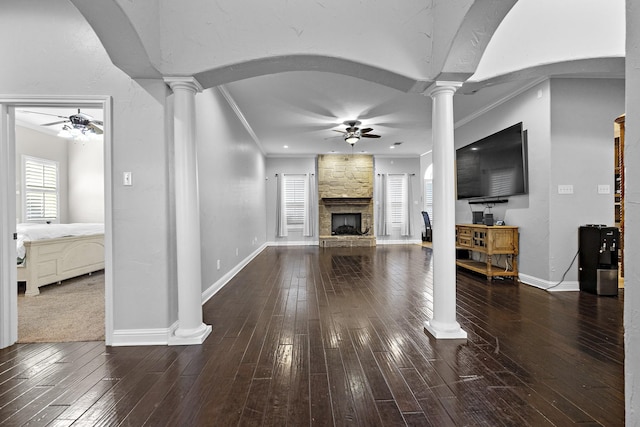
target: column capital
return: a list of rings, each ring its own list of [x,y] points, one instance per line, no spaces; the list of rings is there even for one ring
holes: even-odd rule
[[[175,92],[176,89],[184,89],[193,91],[195,93],[202,92],[203,88],[201,84],[192,76],[171,76],[169,77],[164,77],[163,79],[168,86]]]
[[[462,86],[463,82],[453,81],[441,81],[437,80],[422,93],[426,96],[430,96],[432,97],[441,93],[454,93]]]

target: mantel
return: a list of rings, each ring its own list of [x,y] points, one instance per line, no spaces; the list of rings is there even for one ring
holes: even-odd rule
[[[371,197],[323,197],[322,202],[326,205],[369,205],[371,201]]]

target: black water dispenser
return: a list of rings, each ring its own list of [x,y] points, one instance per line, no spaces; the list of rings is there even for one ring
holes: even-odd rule
[[[614,296],[618,295],[618,262],[619,230],[615,227],[609,227],[602,225],[586,225],[579,228],[579,284],[580,290],[601,295]]]

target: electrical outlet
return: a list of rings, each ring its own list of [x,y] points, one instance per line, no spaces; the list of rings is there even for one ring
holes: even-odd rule
[[[558,194],[573,194],[573,185],[569,184],[566,184],[562,185],[558,185]]]

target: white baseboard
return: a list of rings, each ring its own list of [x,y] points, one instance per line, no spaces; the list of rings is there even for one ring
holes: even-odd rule
[[[169,341],[169,338],[178,326],[178,322],[177,321],[168,328],[141,329],[119,330],[114,330],[111,345],[114,346],[138,346],[161,345],[168,345]]]
[[[221,289],[239,272],[251,261],[258,255],[267,247],[267,244],[263,244],[257,249],[233,268],[224,275],[217,281],[208,287],[202,294],[202,303],[203,305]]]
[[[266,246],[319,246],[319,241],[315,240],[317,241],[274,241],[268,242],[267,241]]]
[[[564,281],[557,286],[557,282],[553,282],[545,280],[535,277],[520,273],[519,278],[522,283],[552,292],[575,291],[579,291],[579,282],[575,281]]]
[[[401,245],[418,244],[422,244],[421,240],[413,240],[415,239],[409,240],[410,239],[404,240],[383,240],[378,237],[376,240],[376,245],[380,246],[385,245]]]

